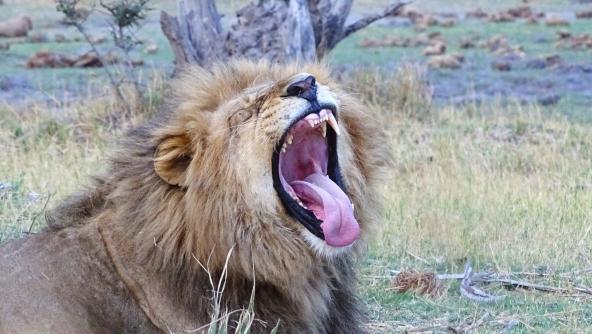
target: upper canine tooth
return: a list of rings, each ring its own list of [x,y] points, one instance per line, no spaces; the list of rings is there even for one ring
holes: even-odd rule
[[[291,145],[293,141],[293,135],[290,133],[289,133],[286,139],[286,141],[287,145]]]
[[[315,121],[311,119],[307,120],[307,121],[311,127],[314,127],[315,123]]]
[[[326,137],[326,123],[323,123],[319,128],[321,133],[323,137]]]
[[[335,118],[332,113],[329,113],[328,116],[328,120],[327,120],[329,124],[338,136],[340,135],[340,132],[338,124]]]

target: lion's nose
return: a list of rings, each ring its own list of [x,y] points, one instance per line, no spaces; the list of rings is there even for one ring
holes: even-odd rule
[[[289,85],[286,91],[287,96],[299,97],[307,100],[310,102],[316,101],[317,97],[316,80],[313,76],[309,76],[304,79],[296,82]]]

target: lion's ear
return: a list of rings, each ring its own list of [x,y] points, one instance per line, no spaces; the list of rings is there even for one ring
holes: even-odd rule
[[[154,168],[157,174],[166,182],[172,185],[179,186],[183,186],[185,183],[186,174],[193,155],[191,147],[191,140],[187,134],[186,134],[167,137],[159,143],[156,149],[154,159]]]

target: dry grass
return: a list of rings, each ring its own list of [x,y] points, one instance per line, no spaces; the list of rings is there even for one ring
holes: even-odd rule
[[[105,128],[100,118],[103,113],[91,106],[65,109],[58,113],[49,111],[43,106],[33,106],[24,111],[15,106],[0,107],[0,151],[3,152],[0,161],[0,182],[11,188],[0,193],[0,239],[17,236],[21,232],[28,230],[34,217],[39,215],[46,199],[50,197],[50,206],[85,183],[89,176],[101,172],[101,161],[106,149],[106,138],[112,135],[110,130]]]
[[[513,267],[527,268],[542,265],[552,268],[567,269],[592,265],[592,192],[592,130],[589,124],[574,124],[560,117],[543,116],[535,107],[512,106],[503,108],[481,109],[482,115],[472,117],[462,108],[443,108],[433,121],[426,124],[412,119],[402,119],[396,126],[394,151],[397,158],[397,168],[394,172],[394,183],[389,187],[387,220],[379,244],[382,251],[401,256],[403,252],[413,253],[431,266],[460,267],[468,257],[479,265],[488,265],[500,270],[507,270]]]

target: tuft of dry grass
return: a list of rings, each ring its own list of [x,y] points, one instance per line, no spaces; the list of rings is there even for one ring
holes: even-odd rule
[[[391,281],[391,285],[393,290],[399,293],[410,292],[431,297],[439,297],[444,291],[444,286],[435,273],[431,272],[420,272],[413,269],[400,271]]]

